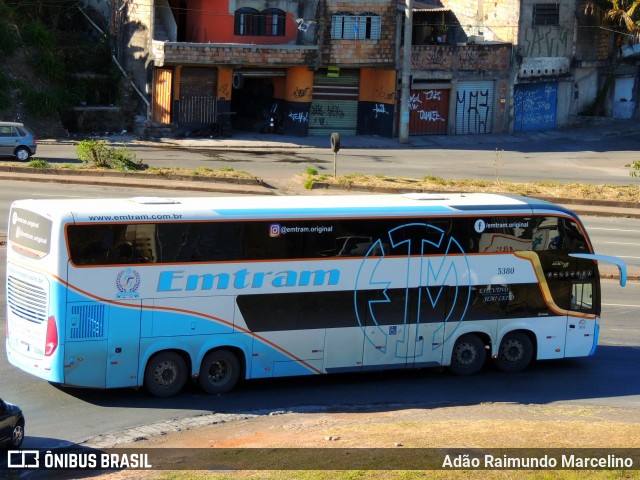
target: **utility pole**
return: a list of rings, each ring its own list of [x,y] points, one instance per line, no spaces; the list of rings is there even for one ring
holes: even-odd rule
[[[409,103],[411,76],[412,31],[413,18],[412,9],[413,0],[405,0],[404,47],[401,82],[400,124],[399,127],[399,142],[405,144],[409,144]]]

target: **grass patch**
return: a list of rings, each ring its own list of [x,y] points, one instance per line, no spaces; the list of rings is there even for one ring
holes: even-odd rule
[[[45,160],[34,158],[33,158],[28,162],[28,166],[33,168],[40,169],[46,169],[50,168],[50,163]]]
[[[356,190],[383,190],[387,188],[391,191],[452,192],[477,192],[511,194],[538,197],[561,198],[571,198],[589,200],[604,200],[624,202],[640,202],[640,185],[599,185],[576,183],[563,184],[555,181],[525,182],[500,182],[466,179],[446,179],[429,175],[424,177],[420,180],[395,177],[384,177],[377,175],[366,175],[322,176],[311,174],[307,171],[303,179],[304,187],[311,190],[317,183],[321,183]]]

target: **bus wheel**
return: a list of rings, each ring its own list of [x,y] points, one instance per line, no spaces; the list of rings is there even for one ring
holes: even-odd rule
[[[452,354],[450,369],[455,375],[472,375],[481,370],[485,362],[487,353],[484,342],[476,335],[472,334],[462,335],[456,342]]]
[[[204,359],[201,365],[199,378],[200,384],[205,391],[210,394],[220,394],[228,392],[236,385],[240,378],[240,363],[237,356],[231,351],[222,349],[210,352]]]
[[[180,355],[174,352],[162,352],[151,358],[148,363],[145,372],[144,384],[148,391],[153,395],[157,397],[169,397],[175,395],[180,392],[187,380],[187,370],[186,363]]]
[[[522,332],[511,332],[504,336],[499,347],[498,356],[495,363],[499,370],[510,373],[518,372],[524,370],[530,363],[533,357],[533,345],[529,336]]]

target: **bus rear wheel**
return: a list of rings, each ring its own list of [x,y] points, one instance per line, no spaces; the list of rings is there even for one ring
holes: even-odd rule
[[[157,397],[169,397],[178,394],[185,384],[187,379],[187,368],[185,360],[178,354],[174,352],[163,352],[156,355],[150,359],[146,367],[144,383],[147,390],[153,395]]]
[[[203,360],[201,365],[199,378],[200,384],[204,391],[210,394],[219,394],[226,393],[233,389],[240,379],[240,363],[237,356],[232,351],[222,349],[210,352]]]
[[[451,372],[457,375],[473,375],[481,370],[486,360],[486,350],[484,342],[475,334],[467,334],[462,336],[457,340],[453,349],[450,368]]]
[[[512,373],[518,372],[524,370],[530,363],[533,357],[533,345],[529,336],[522,332],[512,332],[505,335],[500,344],[497,358],[495,362],[497,368],[503,372]]]

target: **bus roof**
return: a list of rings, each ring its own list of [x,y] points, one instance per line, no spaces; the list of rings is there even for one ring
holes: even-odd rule
[[[395,217],[416,216],[484,215],[548,213],[575,216],[570,210],[552,203],[527,197],[484,193],[411,193],[399,194],[284,196],[188,197],[163,198],[151,197],[95,199],[17,200],[12,207],[29,209],[49,218],[60,218],[69,217],[68,221],[85,222],[111,222],[244,219],[277,218],[303,219],[326,218],[359,218],[373,216]]]

